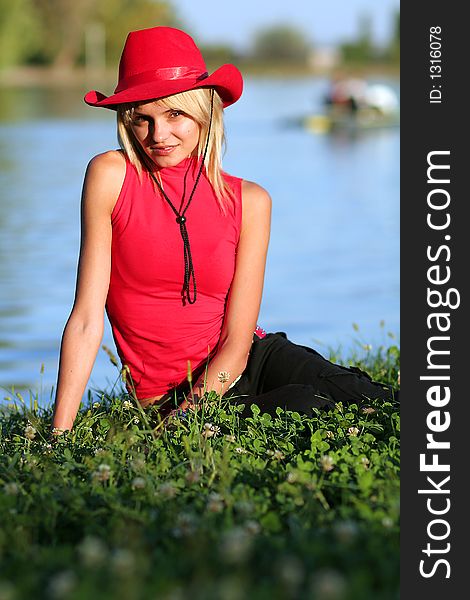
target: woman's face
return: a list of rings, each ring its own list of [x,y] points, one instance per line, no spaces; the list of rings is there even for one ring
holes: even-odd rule
[[[198,144],[200,128],[195,120],[181,111],[169,108],[155,101],[141,104],[134,108],[132,117],[131,126],[134,134],[145,152],[153,161],[159,167],[175,166],[184,159],[192,155],[196,149]]]

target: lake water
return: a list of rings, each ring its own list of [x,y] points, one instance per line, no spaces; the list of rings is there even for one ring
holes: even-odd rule
[[[241,101],[226,111],[227,147],[223,168],[234,174],[257,182],[267,188],[273,199],[272,231],[260,323],[266,330],[285,331],[295,342],[312,345],[326,355],[332,347],[346,357],[366,344],[374,346],[398,343],[399,329],[399,127],[355,134],[315,134],[288,124],[289,120],[319,109],[328,83],[324,80],[296,80],[248,79]],[[56,377],[60,338],[73,301],[79,241],[79,201],[84,170],[92,155],[116,147],[114,112],[84,106],[80,90],[2,90],[0,105],[0,282],[0,385],[5,397],[10,388],[40,390],[41,401],[48,402]],[[118,374],[105,352],[100,349],[90,381],[90,389],[103,389],[115,381]],[[103,343],[115,350],[107,321]]]

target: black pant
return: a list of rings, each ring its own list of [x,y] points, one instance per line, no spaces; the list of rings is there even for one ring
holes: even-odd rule
[[[224,398],[230,398],[231,402],[245,404],[244,414],[251,414],[250,405],[255,403],[265,412],[275,415],[277,407],[311,415],[311,407],[330,409],[338,402],[362,402],[367,399],[378,398],[385,400],[392,400],[395,394],[390,387],[373,381],[368,374],[355,367],[344,367],[330,362],[313,349],[296,344],[287,339],[285,333],[268,333],[264,338],[254,338],[247,366],[238,382],[224,394]]]

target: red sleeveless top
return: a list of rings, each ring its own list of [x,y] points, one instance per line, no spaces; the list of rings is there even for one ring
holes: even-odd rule
[[[111,275],[106,307],[118,353],[123,364],[128,365],[138,399],[160,395],[187,380],[188,359],[194,372],[206,364],[210,353],[216,348],[221,332],[226,299],[234,275],[236,254],[241,225],[241,186],[242,180],[224,173],[224,178],[234,192],[234,201],[227,201],[226,215],[221,211],[214,192],[203,170],[186,216],[197,287],[197,298],[195,304],[183,303],[181,293],[184,276],[183,241],[173,212],[146,172],[139,175],[126,158],[126,173],[122,188],[112,214]],[[187,158],[174,167],[163,168],[159,171],[165,192],[178,210],[184,193],[186,202],[193,188],[199,164],[196,158]]]

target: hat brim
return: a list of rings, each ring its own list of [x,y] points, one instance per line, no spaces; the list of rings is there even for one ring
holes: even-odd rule
[[[224,64],[209,76],[189,85],[187,79],[161,80],[156,80],[134,86],[110,96],[106,96],[100,92],[94,90],[89,92],[85,95],[84,100],[89,106],[117,109],[117,106],[123,103],[143,101],[161,98],[198,88],[213,87],[221,97],[224,107],[230,106],[240,98],[243,88],[243,78],[238,68],[231,64]]]

